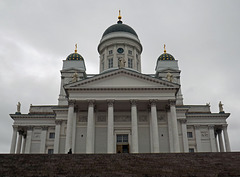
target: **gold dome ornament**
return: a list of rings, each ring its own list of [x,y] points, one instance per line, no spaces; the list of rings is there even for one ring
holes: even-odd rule
[[[75,53],[77,53],[77,44],[75,44]]]
[[[166,44],[164,44],[164,53],[166,53]]]
[[[120,22],[122,18],[121,14],[121,11],[119,9],[119,15],[118,18]]]

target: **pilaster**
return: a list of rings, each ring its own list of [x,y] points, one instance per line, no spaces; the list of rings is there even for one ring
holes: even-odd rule
[[[33,127],[32,126],[28,126],[27,129],[26,144],[25,149],[25,153],[28,153],[26,154],[30,153],[31,146],[32,136],[32,131]]]
[[[186,126],[187,120],[185,119],[181,119],[180,123],[181,122],[182,131],[183,145],[183,151],[185,152],[189,152],[189,148],[187,134],[187,124]]]
[[[216,146],[216,142],[214,132],[214,125],[210,125],[208,126],[209,130],[210,137],[211,151],[213,152],[217,152]]]
[[[42,127],[41,138],[40,153],[45,153],[46,145],[46,141],[47,131],[48,127],[44,126]]]
[[[196,140],[197,152],[202,152],[201,138],[200,125],[196,125],[194,126],[195,130]]]

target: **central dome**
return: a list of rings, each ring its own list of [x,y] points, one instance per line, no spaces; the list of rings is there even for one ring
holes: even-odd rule
[[[115,32],[125,32],[130,33],[134,35],[138,38],[138,36],[136,32],[135,33],[134,29],[129,26],[122,23],[122,21],[118,21],[117,24],[115,24],[106,29],[105,32],[104,32],[102,37],[103,37],[108,34]]]

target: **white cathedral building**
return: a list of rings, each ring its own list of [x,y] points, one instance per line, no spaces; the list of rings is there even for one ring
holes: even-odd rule
[[[98,46],[99,58],[99,74],[87,74],[84,59],[77,51],[77,49],[64,60],[61,72],[61,77],[60,92],[58,101],[58,105],[50,105],[46,106],[30,105],[29,113],[23,115],[20,110],[20,102],[16,114],[9,114],[14,121],[13,126],[13,132],[10,153],[66,153],[70,152],[75,153],[152,153],[199,152],[219,152],[230,151],[230,146],[227,129],[227,119],[230,114],[223,111],[221,101],[219,104],[219,113],[211,113],[209,104],[203,105],[184,105],[181,91],[180,72],[178,62],[171,54],[167,53],[164,46],[164,53],[158,57],[154,74],[145,74],[141,73],[141,54],[143,49],[137,34],[134,29],[123,23],[119,14],[119,21],[105,30]]]

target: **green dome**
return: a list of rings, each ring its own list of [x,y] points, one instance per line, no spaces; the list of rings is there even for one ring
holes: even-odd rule
[[[73,53],[69,55],[66,60],[84,60],[82,56],[80,54],[76,53]]]
[[[108,34],[115,32],[126,32],[130,33],[134,35],[138,38],[138,36],[136,32],[129,26],[124,24],[122,24],[122,21],[118,21],[117,24],[115,24],[106,29],[105,32],[104,32],[102,37],[103,37]]]
[[[172,55],[167,53],[163,53],[163,54],[159,56],[158,60],[175,60],[173,56]]]

